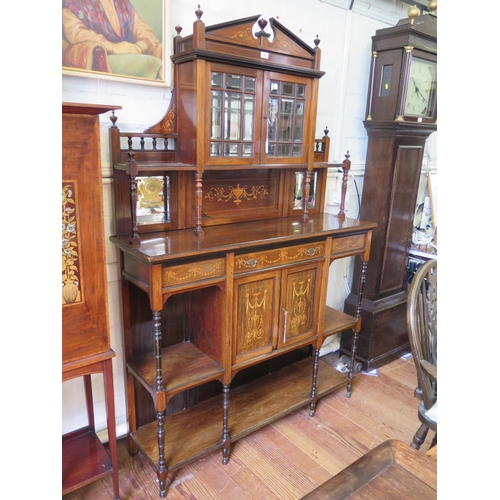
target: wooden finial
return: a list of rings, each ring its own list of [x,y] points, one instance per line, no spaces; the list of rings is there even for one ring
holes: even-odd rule
[[[317,34],[315,39],[314,42],[314,43],[317,48],[320,42],[319,35]]]
[[[325,136],[324,134],[323,140],[324,139],[328,136],[329,131],[328,126],[326,126],[324,132]]]
[[[196,11],[195,12],[195,13],[197,17],[198,21],[200,20],[203,14],[203,12],[200,7],[200,4],[198,4],[198,7]]]
[[[175,28],[176,33],[177,31],[177,36],[180,36],[180,34],[183,28],[179,25],[178,24]]]
[[[268,23],[268,21],[262,18],[261,17],[258,21],[258,24],[260,28],[260,31],[256,32],[255,35],[257,37],[262,37],[262,36],[266,37],[270,37],[270,34],[265,31],[265,29]]]
[[[113,109],[112,111],[112,116],[111,114],[110,119],[112,123],[112,127],[116,128],[117,115],[116,117]]]

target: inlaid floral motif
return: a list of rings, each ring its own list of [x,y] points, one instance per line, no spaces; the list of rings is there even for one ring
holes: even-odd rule
[[[62,304],[68,304],[82,301],[81,299],[78,239],[76,209],[76,205],[74,197],[74,183],[68,182],[63,184],[62,191]]]
[[[229,187],[229,191],[227,194],[223,187],[219,188],[214,187],[204,196],[211,201],[226,202],[232,200],[237,205],[241,204],[242,199],[249,200],[254,200],[258,198],[262,198],[269,194],[268,190],[263,186],[253,186],[248,190],[247,186],[240,187],[239,182],[236,187]]]

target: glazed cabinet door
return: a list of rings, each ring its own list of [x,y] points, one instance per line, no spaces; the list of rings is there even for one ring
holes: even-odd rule
[[[310,120],[308,116],[312,93],[312,81],[306,78],[270,72],[264,73],[262,121],[263,124],[261,162],[269,164],[299,164],[307,162],[307,138],[309,134]]]
[[[228,65],[213,63],[210,68],[210,94],[209,98],[210,120],[208,131],[208,152],[207,165],[244,164],[252,164],[259,163],[260,137],[261,133],[260,118],[260,112],[262,105],[262,71],[249,68],[236,67]]]
[[[278,326],[278,312],[280,271],[271,271],[238,278],[234,280],[234,297],[233,320],[234,329],[233,344],[233,365],[270,353],[274,349]]]
[[[281,323],[278,341],[278,348],[286,346],[313,336],[317,333],[315,329],[317,321],[319,298],[319,280],[321,264],[314,264],[316,265],[289,268],[282,271]]]

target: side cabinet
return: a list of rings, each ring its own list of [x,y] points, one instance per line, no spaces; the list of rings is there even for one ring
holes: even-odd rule
[[[115,354],[110,347],[107,301],[106,269],[100,153],[100,138],[99,115],[119,107],[64,103],[62,109],[62,382],[83,376],[88,419],[88,425],[62,436],[62,494],[68,493],[107,475],[112,475],[114,499],[119,499],[118,472],[112,365],[112,360]],[[91,374],[101,374],[103,378],[109,442],[109,455],[96,435],[95,430]]]

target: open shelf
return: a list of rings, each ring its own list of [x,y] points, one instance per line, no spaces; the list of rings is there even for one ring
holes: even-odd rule
[[[332,308],[328,306],[325,307],[324,332],[324,336],[328,336],[352,328],[356,325],[357,321],[354,317]]]
[[[312,358],[308,358],[230,391],[229,398],[229,431],[232,442],[310,403],[310,395],[312,380]],[[216,450],[222,448],[223,401],[221,394],[197,405],[170,415],[165,418],[166,437],[165,442],[165,456],[168,469],[173,470]],[[157,422],[155,421],[141,427],[130,436],[145,455],[153,467],[158,471],[158,459]],[[335,370],[325,356],[319,360],[319,367],[317,387],[318,398],[346,384],[346,376]]]
[[[173,394],[215,379],[224,372],[222,366],[199,349],[190,342],[184,342],[161,349],[164,390],[168,393]],[[154,351],[132,358],[127,364],[128,368],[134,375],[150,392],[156,389],[156,368]]]
[[[75,431],[67,434],[62,437],[62,495],[64,495],[113,472],[111,460],[106,450],[94,432],[87,427]]]

